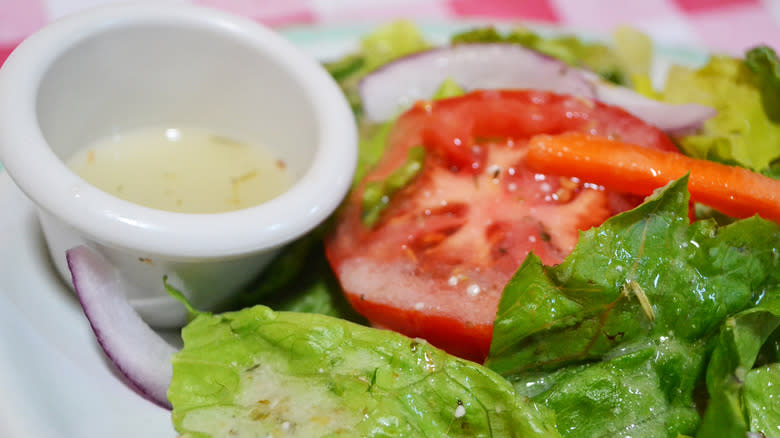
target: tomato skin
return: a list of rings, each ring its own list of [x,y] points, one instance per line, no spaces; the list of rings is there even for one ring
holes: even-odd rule
[[[585,132],[606,137],[616,137],[625,142],[643,145],[652,144],[654,148],[677,152],[677,148],[663,132],[634,118],[621,109],[608,106],[585,99],[537,91],[486,90],[471,93],[463,97],[432,102],[419,103],[407,113],[407,117],[423,114],[429,119],[422,133],[422,144],[446,153],[455,168],[474,171],[480,169],[484,154],[472,152],[475,137],[491,137],[528,138],[540,134],[559,134],[571,131]],[[593,117],[594,108],[598,108],[599,117]],[[471,160],[464,158],[471,153]]]
[[[480,363],[488,354],[495,313],[503,288],[531,250],[547,264],[558,264],[575,246],[579,231],[598,225],[615,213],[632,207],[639,201],[568,179],[533,173],[524,166],[525,145],[531,136],[575,131],[610,137],[663,150],[678,150],[665,134],[617,108],[580,98],[530,90],[495,91],[476,91],[461,97],[419,103],[399,118],[388,139],[388,148],[381,161],[353,192],[340,214],[333,232],[326,240],[326,254],[352,306],[376,325],[392,329],[413,337],[421,337],[451,353]],[[361,197],[366,182],[384,179],[403,163],[409,149],[423,144],[427,152],[422,173],[408,186],[398,192],[372,228],[361,224]]]

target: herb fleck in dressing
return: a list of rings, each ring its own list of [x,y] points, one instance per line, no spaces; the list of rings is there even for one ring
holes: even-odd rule
[[[292,178],[284,162],[273,156],[268,149],[257,145],[244,143],[197,128],[169,129],[150,127],[100,139],[75,154],[68,162],[70,168],[92,185],[125,200],[156,209],[187,213],[218,213],[250,207],[266,202],[284,192],[292,184]]]

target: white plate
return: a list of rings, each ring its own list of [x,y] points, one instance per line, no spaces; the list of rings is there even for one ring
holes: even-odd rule
[[[12,182],[6,172],[0,173],[0,283],[0,435],[5,438],[175,436],[169,413],[139,396],[121,380],[103,356],[74,296],[50,265],[33,206]]]
[[[141,397],[125,384],[102,354],[74,296],[57,275],[50,264],[33,207],[5,173],[0,170],[0,438],[39,438],[78,437],[82,438],[175,437],[169,413]],[[285,33],[304,50],[321,59],[334,58],[355,47],[359,36],[370,30],[370,25],[330,28],[308,28],[290,29]],[[662,49],[655,73],[663,71],[669,62],[696,64],[705,59],[701,51]],[[477,24],[466,22],[425,25],[426,36],[434,43],[443,43],[452,32]]]

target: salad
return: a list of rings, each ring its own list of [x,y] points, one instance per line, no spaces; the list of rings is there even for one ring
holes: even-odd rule
[[[780,61],[769,47],[754,48],[742,59],[714,56],[702,67],[673,66],[662,89],[653,88],[649,75],[652,44],[638,32],[620,29],[612,46],[568,37],[544,37],[525,29],[503,32],[484,27],[453,36],[450,47],[432,48],[412,24],[398,21],[365,36],[360,51],[325,64],[353,104],[361,134],[360,158],[352,193],[334,218],[287,248],[253,285],[213,315],[189,308],[194,319],[181,331],[185,347],[175,353],[137,318],[127,317],[132,330],[117,329],[113,315],[133,313],[120,299],[105,305],[100,294],[119,296],[100,259],[81,247],[68,253],[77,292],[105,350],[121,370],[153,400],[172,408],[172,420],[180,436],[356,436],[572,437],[595,436],[780,436]],[[555,84],[555,90],[514,86],[519,77],[527,83]],[[434,67],[444,59],[451,68],[442,77]],[[162,366],[172,354],[172,375]],[[501,89],[485,87],[486,76]],[[499,66],[518,67],[512,76]],[[121,339],[130,331],[135,343]]]

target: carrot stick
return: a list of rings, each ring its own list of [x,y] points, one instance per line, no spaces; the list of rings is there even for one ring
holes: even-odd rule
[[[748,217],[756,214],[780,223],[780,181],[769,178],[746,169],[688,157],[677,153],[656,150],[605,138],[576,133],[569,133],[557,136],[542,135],[533,137],[529,143],[526,161],[530,168],[538,172],[576,177],[584,181],[601,185],[610,190],[647,196],[655,189],[690,172],[689,185],[692,200],[712,207],[733,217]]]

